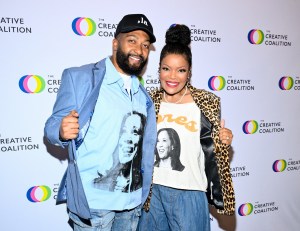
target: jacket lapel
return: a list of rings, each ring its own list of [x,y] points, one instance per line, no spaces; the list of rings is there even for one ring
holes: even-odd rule
[[[105,59],[96,64],[92,72],[94,76],[91,76],[91,81],[92,89],[88,97],[86,97],[85,101],[82,105],[82,106],[79,110],[79,123],[80,131],[78,136],[75,142],[76,146],[77,149],[81,144],[89,127],[93,114],[96,103],[99,95],[100,87],[102,83],[105,73]]]
[[[101,85],[105,74],[105,61],[104,59],[104,63],[97,63],[94,68],[93,71],[93,75],[91,79],[92,89],[88,97],[86,97],[85,101],[82,106],[79,110],[79,116],[80,114],[79,121],[80,129],[82,129],[89,120],[93,113],[99,94],[100,88]],[[103,64],[103,66],[100,70],[97,66],[102,65],[100,64]]]

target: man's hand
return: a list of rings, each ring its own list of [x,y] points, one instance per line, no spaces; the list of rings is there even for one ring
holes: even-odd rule
[[[75,139],[78,135],[79,131],[79,125],[78,120],[79,114],[74,110],[72,110],[67,116],[63,118],[61,123],[60,130],[60,139],[65,140]]]

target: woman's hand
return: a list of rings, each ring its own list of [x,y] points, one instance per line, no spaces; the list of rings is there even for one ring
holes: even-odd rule
[[[225,127],[225,121],[223,118],[221,121],[221,128],[219,132],[219,137],[222,143],[224,144],[231,145],[233,137],[232,131],[230,129],[226,128]]]

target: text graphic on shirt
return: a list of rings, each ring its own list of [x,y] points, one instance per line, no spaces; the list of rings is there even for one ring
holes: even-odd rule
[[[172,114],[167,114],[163,115],[159,114],[158,115],[157,123],[160,123],[165,121],[171,123],[169,122],[174,122],[185,127],[188,130],[192,132],[197,132],[198,130],[196,126],[196,122],[191,120],[192,121],[188,121],[187,117],[183,116],[179,116],[175,118],[174,119]]]

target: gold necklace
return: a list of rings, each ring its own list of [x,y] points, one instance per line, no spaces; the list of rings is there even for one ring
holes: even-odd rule
[[[187,85],[185,88],[185,92],[184,93],[179,100],[174,103],[177,104],[182,101],[183,97],[186,95],[187,91]],[[166,95],[164,90],[164,96],[163,94],[165,102],[170,103],[172,102],[170,102],[166,99]]]

